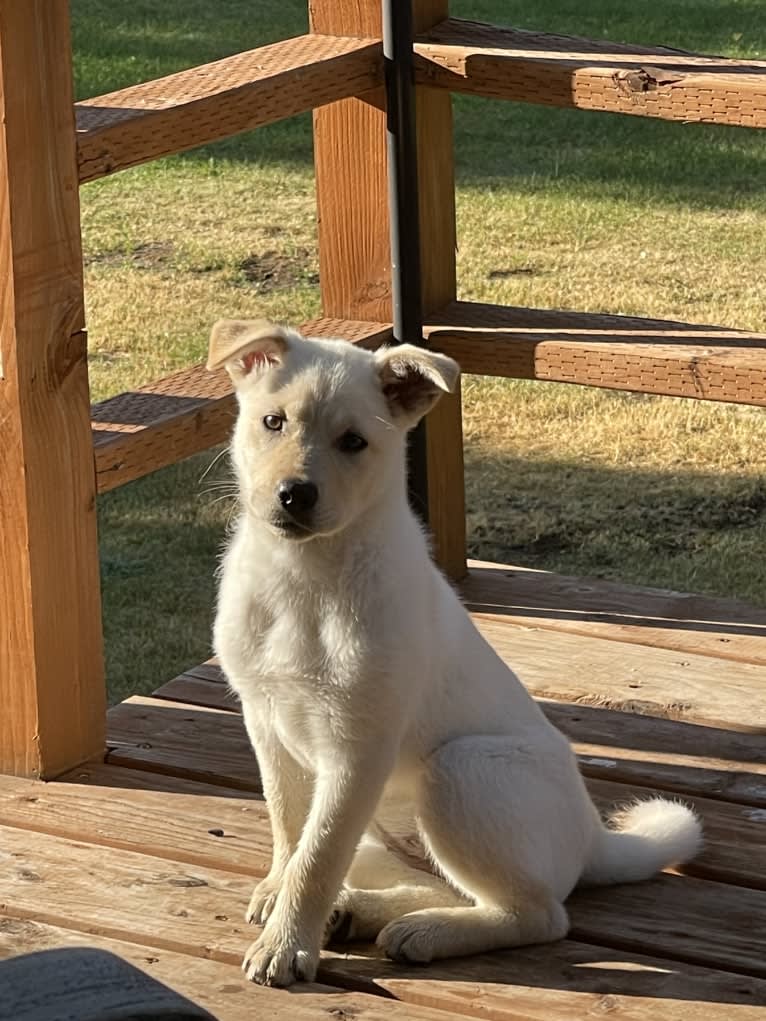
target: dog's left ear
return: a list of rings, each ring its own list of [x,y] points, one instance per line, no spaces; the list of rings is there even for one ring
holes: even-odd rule
[[[249,376],[254,376],[275,365],[282,364],[288,347],[288,330],[265,319],[253,320],[221,320],[212,325],[206,369],[213,371],[225,366],[234,383],[238,385]]]
[[[453,393],[458,386],[460,375],[460,366],[448,356],[407,344],[381,349],[375,355],[382,389],[393,418],[400,418],[409,429],[426,414],[444,392]]]

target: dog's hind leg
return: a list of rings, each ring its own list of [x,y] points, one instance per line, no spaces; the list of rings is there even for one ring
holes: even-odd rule
[[[425,841],[444,875],[471,900],[469,905],[429,908],[412,912],[389,923],[378,936],[378,944],[394,959],[420,962],[560,939],[568,931],[568,918],[562,903],[576,882],[592,824],[589,804],[566,743],[555,734],[545,744],[508,737],[465,736],[444,745],[429,758],[420,788],[418,814]]]
[[[359,939],[374,939],[389,922],[408,912],[430,908],[454,906],[468,903],[465,898],[438,876],[422,868],[409,865],[389,849],[377,834],[366,834],[359,846],[327,927],[326,940],[332,942]]]

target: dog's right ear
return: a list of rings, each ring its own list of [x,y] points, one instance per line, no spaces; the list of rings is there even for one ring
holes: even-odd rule
[[[284,328],[265,319],[253,320],[225,320],[217,321],[213,326],[210,335],[207,369],[212,372],[224,366],[236,386],[240,385],[245,379],[259,375],[273,366],[282,364],[289,344],[288,333]]]

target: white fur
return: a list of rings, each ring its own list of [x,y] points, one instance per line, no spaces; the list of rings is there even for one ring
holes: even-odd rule
[[[432,564],[423,532],[408,506],[405,484],[405,433],[435,399],[434,387],[453,385],[458,371],[449,358],[412,351],[393,365],[392,351],[373,354],[340,342],[310,341],[285,333],[287,350],[237,382],[241,410],[232,448],[244,507],[224,558],[214,644],[225,673],[242,700],[246,725],[257,754],[273,825],[274,855],[271,873],[254,891],[247,918],[266,925],[246,955],[244,968],[254,981],[278,985],[313,979],[328,918],[352,936],[374,937],[393,958],[418,961],[562,938],[569,927],[563,903],[578,882],[629,882],[694,856],[700,844],[700,825],[689,808],[659,799],[635,806],[622,817],[620,833],[605,828],[586,791],[569,744],[544,715],[503,661],[479,634],[452,589]],[[272,489],[285,469],[313,479],[319,487],[318,532],[295,540],[274,526]],[[391,853],[380,834],[418,829],[439,877],[410,867]],[[370,441],[362,454],[338,456],[333,437],[350,425]],[[291,428],[279,439],[263,434],[262,415],[282,409]],[[397,391],[382,387],[407,376],[409,403],[397,404]],[[423,401],[410,400],[422,381]]]

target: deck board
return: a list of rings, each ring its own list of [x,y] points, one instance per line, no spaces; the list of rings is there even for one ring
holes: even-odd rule
[[[569,903],[573,926],[570,938],[556,944],[413,968],[390,964],[361,946],[324,957],[319,978],[337,992],[314,989],[298,997],[244,987],[236,967],[253,932],[241,919],[253,883],[268,867],[271,843],[266,807],[259,796],[258,770],[235,701],[214,661],[192,668],[148,697],[134,697],[110,711],[109,762],[85,765],[50,784],[0,778],[0,957],[10,952],[20,932],[41,945],[109,942],[163,965],[157,976],[191,973],[190,959],[201,965],[194,985],[174,984],[223,1018],[241,1018],[243,1001],[266,1016],[383,1018],[479,1017],[499,1021],[583,1019],[608,1012],[629,1020],[751,1017],[766,1004],[766,749],[761,715],[764,662],[761,612],[734,603],[475,564],[465,590],[481,628],[538,693],[558,695],[539,702],[550,719],[573,740],[592,795],[602,808],[659,790],[677,792],[691,801],[704,819],[708,846],[695,864],[646,883],[575,892]],[[208,974],[212,1000],[194,994]],[[674,700],[688,716],[664,719]],[[642,689],[630,688],[632,670],[640,676]],[[560,677],[567,662],[570,670],[563,691]],[[230,1002],[222,987],[237,991]]]
[[[468,611],[492,620],[598,638],[756,664],[766,665],[766,609],[753,607],[740,601],[624,584],[616,582],[561,575],[546,571],[471,560],[469,564],[469,574],[459,587]]]
[[[362,993],[350,993],[336,987],[315,983],[304,988],[299,995],[290,995],[278,990],[255,986],[247,980],[238,966],[199,958],[192,960],[184,954],[90,934],[87,939],[88,946],[109,951],[206,1008],[220,1021],[254,1021],[261,1018],[292,1021],[315,1021],[328,1015],[336,1021],[353,1018],[357,1021],[448,1021],[458,1015],[411,1004],[399,1005],[395,1000]],[[80,933],[60,927],[11,917],[0,919],[0,959],[53,948],[82,946],[84,941]],[[520,1015],[511,1016],[511,1021],[524,1018]]]
[[[381,959],[373,950],[366,955],[352,949],[351,956],[325,962],[324,981],[336,973],[340,979],[353,968],[356,988],[381,990],[409,1005],[426,1004],[490,1021],[512,1021],[514,1010],[521,1010],[539,1021],[573,1021],[606,1016],[628,1021],[697,1021],[701,1018],[725,1021],[754,1021],[763,1017],[763,1006],[766,1002],[766,981],[646,955],[619,951],[567,940],[541,948],[524,948],[456,960],[437,962],[426,967],[398,965]]]
[[[230,712],[150,699],[135,695],[110,710],[108,740],[110,748],[107,760],[113,764],[153,770],[204,782],[218,783],[258,792],[261,788],[256,764],[241,718]]]
[[[51,782],[42,787],[34,782],[0,776],[0,824],[75,840],[86,834],[89,842],[113,848],[141,852],[158,858],[229,871],[251,878],[266,875],[271,859],[271,834],[266,804],[252,793],[216,787],[178,778],[109,766],[88,767],[73,774],[70,782]],[[132,780],[133,788],[126,788],[126,776]]]
[[[0,826],[0,844],[12,862],[0,876],[0,916],[42,922],[92,936],[124,940],[154,948],[235,965],[254,932],[240,919],[252,885],[246,877],[199,866],[193,867],[119,849],[99,847],[97,855],[89,844],[39,833],[32,843],[27,832]],[[674,956],[683,961],[687,954],[701,954],[701,961],[727,965],[727,970],[740,976],[766,974],[766,962],[758,951],[766,922],[766,894],[667,875],[649,883],[577,894],[572,913],[579,942],[587,943],[594,962],[610,956],[610,944],[630,961],[637,948],[629,945],[649,935],[655,958],[668,956],[664,968],[672,970]],[[561,981],[562,953],[567,960],[569,941],[562,941],[537,952],[536,974],[542,986],[555,989]],[[357,961],[345,958],[320,971],[320,981],[358,988]],[[514,984],[518,981],[514,954],[502,954],[506,964],[504,979],[508,1010],[520,1011]],[[619,994],[632,979],[632,968],[610,975],[610,995]],[[481,962],[470,961],[474,984],[482,981]],[[602,942],[594,937],[601,931],[607,938]],[[418,973],[426,980],[428,967]],[[735,987],[727,980],[731,997]]]
[[[550,720],[569,737],[579,757],[585,775],[750,805],[766,807],[766,743],[761,735],[747,733],[598,706],[543,699],[541,706]],[[130,699],[119,708],[115,734],[128,739],[118,753],[120,763],[155,768],[184,752],[183,762],[193,761],[194,749],[201,733],[230,735],[238,750],[230,765],[224,745],[222,755],[212,745],[205,750],[206,778],[225,783],[229,774],[240,787],[248,774],[247,751],[240,747],[242,729],[225,685],[185,675],[158,688],[161,699],[153,711],[150,699]],[[226,720],[220,713],[213,721],[203,715],[206,707],[225,711]],[[172,724],[165,721],[175,711],[179,720]],[[166,733],[172,733],[172,744],[165,745]],[[194,708],[200,711],[200,720],[194,720]],[[188,694],[193,705],[183,708]]]

